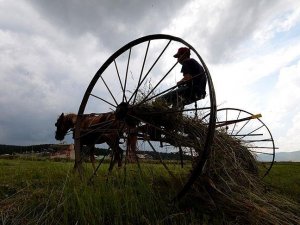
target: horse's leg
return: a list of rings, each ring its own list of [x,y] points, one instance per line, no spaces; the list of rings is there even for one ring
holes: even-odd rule
[[[128,136],[127,141],[127,151],[126,156],[128,157],[128,161],[129,163],[133,163],[137,162],[136,148],[137,140],[137,129],[133,128],[135,129],[132,129]]]
[[[120,148],[119,143],[120,139],[118,135],[113,139],[115,139],[114,143],[115,155],[115,163],[116,161],[118,163],[118,167],[121,167],[122,165],[123,154],[123,150],[124,149]]]
[[[118,167],[121,167],[122,166],[123,154],[123,149],[119,147],[119,144],[117,147],[118,162]]]
[[[107,137],[106,142],[108,144],[112,151],[111,155],[111,159],[109,169],[109,173],[111,172],[114,166],[115,162],[115,154],[116,150],[115,147],[115,143],[114,143],[112,138],[111,137]]]
[[[111,162],[110,160],[109,170],[109,174],[111,172],[114,166],[115,159],[115,155],[114,151],[115,151],[112,147]]]
[[[92,164],[95,175],[96,175],[96,171],[95,160],[96,162],[94,154],[95,150],[95,145],[94,144],[89,146],[90,156],[90,160]]]

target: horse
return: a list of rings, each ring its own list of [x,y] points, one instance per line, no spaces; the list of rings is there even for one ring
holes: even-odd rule
[[[82,137],[80,139],[80,149],[82,150],[83,145],[88,146],[91,160],[94,171],[96,171],[94,152],[95,148],[95,144],[99,144],[106,143],[111,148],[113,153],[112,157],[113,157],[108,171],[111,171],[116,161],[121,168],[122,162],[123,150],[119,146],[120,136],[118,132],[118,128],[120,127],[120,123],[115,119],[114,113],[104,113],[102,114],[87,114],[82,116],[81,127],[80,127],[83,131],[88,130],[88,131],[83,133]],[[55,124],[56,128],[55,136],[56,140],[62,141],[65,137],[66,134],[70,131],[74,131],[75,125],[77,120],[77,114],[72,113],[66,114],[62,113],[57,120]],[[73,140],[74,138],[74,132],[73,133]]]

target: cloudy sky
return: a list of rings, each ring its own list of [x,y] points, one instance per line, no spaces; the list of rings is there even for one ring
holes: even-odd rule
[[[60,112],[77,112],[84,92],[95,73],[110,55],[130,41],[145,35],[163,33],[180,37],[192,45],[203,58],[210,71],[216,90],[218,107],[233,107],[264,115],[262,119],[270,129],[278,146],[281,151],[300,151],[300,0],[254,0],[250,1],[230,0],[193,0],[187,1],[175,0],[171,1],[103,0],[80,1],[76,0],[53,1],[39,0],[22,0],[18,1],[0,0],[0,143],[24,145],[47,143],[56,143],[54,136],[54,124]]]

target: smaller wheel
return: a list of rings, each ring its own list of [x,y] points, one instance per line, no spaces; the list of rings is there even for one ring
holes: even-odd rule
[[[275,146],[274,142],[273,137],[269,129],[260,118],[262,114],[257,114],[255,115],[244,110],[233,108],[223,108],[217,110],[217,115],[216,124],[217,130],[221,130],[226,132],[229,135],[241,141],[242,145],[248,148],[249,150],[260,163],[261,161],[262,173],[263,178],[268,174],[272,167],[274,163],[275,155]],[[203,118],[204,121],[208,120],[209,115],[205,115]]]

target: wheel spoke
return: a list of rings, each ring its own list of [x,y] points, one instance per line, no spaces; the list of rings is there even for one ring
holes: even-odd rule
[[[141,104],[142,104],[148,101],[150,99],[147,99],[155,90],[159,85],[168,75],[174,68],[178,63],[178,60],[171,68],[161,79],[152,89],[140,103]]]
[[[250,135],[256,131],[262,128],[263,127],[265,126],[263,125],[261,125],[261,126],[255,129],[241,137],[241,139],[245,137],[246,136]]]
[[[89,182],[92,182],[94,177],[97,175],[97,171],[98,171],[101,165],[104,161],[104,160],[109,153],[111,149],[109,148],[108,147],[107,151],[100,161],[99,160],[98,166],[97,166],[89,180]]]
[[[262,139],[258,140],[243,140],[243,142],[248,143],[261,142],[269,142],[273,140],[270,139]]]
[[[248,146],[248,148],[252,148],[265,149],[275,149],[272,147],[258,146]],[[279,148],[274,148],[277,149]],[[272,154],[273,154],[273,153],[272,152]]]
[[[231,132],[231,136],[232,135],[235,129],[237,123],[234,123],[234,126]],[[238,120],[241,113],[241,111],[239,111],[239,113],[236,119],[237,120]]]
[[[108,127],[115,121],[113,120],[108,120],[110,121],[105,121],[101,123],[96,124],[98,125],[91,126],[89,127],[93,129],[88,129],[88,131],[84,133],[85,134],[79,136],[79,138],[81,138],[90,134],[97,131],[97,132],[104,133],[102,134],[109,132],[107,131],[111,132],[117,130],[114,128],[115,129],[110,128],[106,128]],[[93,127],[95,128],[92,128]]]
[[[244,134],[234,134],[229,136],[238,137],[243,137],[246,135]],[[263,134],[249,134],[246,136],[263,136]]]
[[[126,93],[126,89],[128,74],[129,67],[131,55],[131,49],[130,47],[129,52],[127,64],[125,78],[124,84],[123,97],[123,101],[122,99],[123,103],[125,100],[127,103]]]
[[[269,155],[273,156],[273,153],[268,153],[259,151],[249,150],[250,152],[264,154],[265,155]]]
[[[114,101],[117,106],[118,104],[115,98],[110,89],[106,83],[102,76],[101,75],[101,79],[109,92]]]
[[[91,93],[90,94],[90,95],[96,98],[101,100],[106,103],[114,107],[115,109],[117,106],[100,97],[95,95]]]
[[[118,129],[117,128],[111,129],[100,129],[96,128],[98,129],[93,129],[86,132],[79,136],[79,139],[83,138],[91,134],[95,133],[99,133],[99,135],[98,139],[95,140],[95,143],[100,140],[101,136],[102,135],[112,133],[117,133],[118,131]]]
[[[142,76],[146,60],[150,44],[150,40],[149,39],[147,46],[143,62],[139,78],[138,83],[136,90],[138,90],[139,89]],[[130,102],[133,96],[134,96],[133,103],[132,103],[134,106],[136,98],[137,94],[137,91],[134,91],[134,92],[130,98],[128,102]]]
[[[177,182],[177,178],[176,177],[164,162],[161,157],[160,153],[156,151],[154,147],[150,141],[149,140],[147,141],[151,148],[157,155],[161,164],[162,164],[172,178],[174,178]]]
[[[176,85],[175,85],[170,88],[168,88],[168,89],[157,94],[152,96],[144,101],[144,100],[142,101],[138,104],[136,105],[138,106],[147,102],[164,94],[176,88],[178,86]]]
[[[118,68],[118,67],[115,59],[114,62],[114,63],[116,70],[118,78],[121,88],[122,92],[124,92],[124,88],[121,80]]]
[[[148,76],[152,70],[153,68],[161,57],[165,51],[168,47],[172,40],[169,40],[169,41],[166,46],[165,46],[163,50],[159,55],[158,57],[147,72],[140,83],[139,84],[137,88],[135,90],[133,94],[137,94],[138,91],[140,87]]]
[[[250,121],[249,119],[245,124],[244,122],[244,125],[240,128],[236,134],[237,136],[241,131]]]

